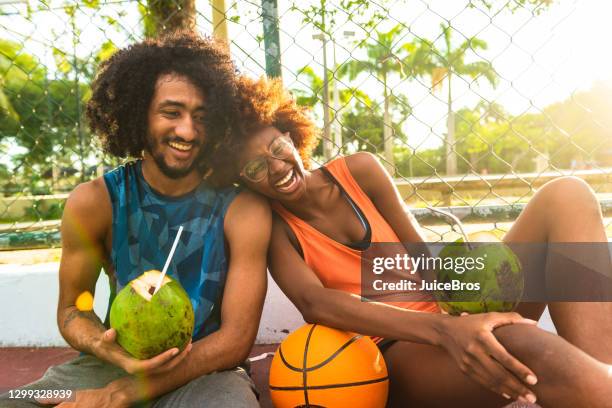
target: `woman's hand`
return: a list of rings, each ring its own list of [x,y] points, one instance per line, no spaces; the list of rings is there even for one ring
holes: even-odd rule
[[[536,398],[532,391],[527,388],[525,384],[534,385],[538,382],[535,374],[507,351],[499,342],[493,333],[494,329],[501,326],[515,324],[537,324],[537,322],[522,317],[516,313],[489,313],[469,315],[465,313],[458,317],[450,317],[444,320],[441,346],[446,349],[455,361],[462,372],[489,389],[509,399],[516,399],[526,402],[535,402]]]

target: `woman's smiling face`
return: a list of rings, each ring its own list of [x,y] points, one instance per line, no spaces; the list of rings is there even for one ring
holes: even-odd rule
[[[284,134],[275,127],[270,126],[259,131],[250,137],[239,157],[240,178],[247,187],[270,198],[281,201],[292,201],[300,198],[305,191],[304,174],[305,173],[302,161],[288,133]]]

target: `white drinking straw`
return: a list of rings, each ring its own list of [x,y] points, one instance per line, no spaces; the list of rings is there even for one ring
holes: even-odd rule
[[[155,290],[153,294],[154,295],[156,294],[160,287],[166,274],[168,268],[178,243],[183,230],[182,224],[179,228],[178,232],[165,264],[159,279],[155,287]]]

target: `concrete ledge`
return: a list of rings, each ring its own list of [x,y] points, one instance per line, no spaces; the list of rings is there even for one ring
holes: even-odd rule
[[[58,270],[59,263],[43,263],[31,265],[0,265],[0,306],[5,312],[0,315],[0,325],[3,329],[0,333],[0,347],[13,346],[60,347],[68,346],[57,329],[56,316],[57,303],[59,292]],[[94,302],[94,312],[103,319],[105,315],[110,292],[106,276],[101,277],[96,286],[96,294]]]
[[[67,347],[66,343],[59,333],[56,322],[56,309],[59,290],[58,275],[59,263],[44,263],[31,265],[0,265],[0,310],[4,311],[0,316],[0,347]],[[277,286],[269,275],[267,295],[256,341],[257,344],[272,344],[281,342],[287,334],[305,323],[299,312]],[[94,311],[104,321],[110,292],[106,275],[101,274],[96,286],[94,301]],[[555,330],[547,310],[540,321],[540,326],[546,330],[554,332]]]
[[[59,289],[58,275],[59,263],[43,263],[31,265],[0,264],[0,310],[4,311],[0,316],[0,347],[66,347],[66,343],[59,333],[56,322],[56,312]],[[280,290],[269,276],[267,296],[256,342],[262,344],[279,343],[291,331],[305,323],[300,314]],[[94,311],[103,321],[106,313],[110,291],[106,275],[101,274],[96,286],[94,301]]]

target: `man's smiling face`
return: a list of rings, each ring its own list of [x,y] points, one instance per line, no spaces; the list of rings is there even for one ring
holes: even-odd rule
[[[201,152],[205,138],[204,131],[204,98],[200,90],[186,77],[176,74],[164,74],[158,78],[155,88],[155,92],[148,110],[148,118],[147,151],[151,155],[160,171],[169,178],[178,179],[186,176],[197,170],[197,160]]]

